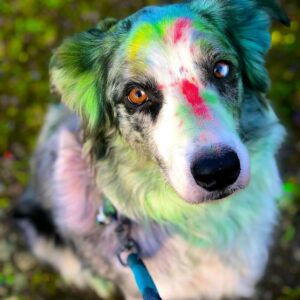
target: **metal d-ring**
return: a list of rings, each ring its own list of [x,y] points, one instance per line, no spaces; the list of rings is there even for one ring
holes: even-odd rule
[[[139,258],[140,256],[140,249],[136,241],[131,238],[127,240],[127,241],[125,244],[121,245],[117,251],[117,256],[119,261],[124,267],[128,267],[127,258],[132,254],[136,254]],[[126,255],[126,257],[125,258],[122,256]]]

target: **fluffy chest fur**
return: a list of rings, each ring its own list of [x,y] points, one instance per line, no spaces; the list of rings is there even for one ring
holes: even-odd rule
[[[276,205],[274,199],[280,192],[280,182],[274,158],[268,153],[274,146],[265,144],[265,152],[254,152],[251,156],[253,177],[250,185],[243,191],[228,201],[221,201],[197,207],[177,224],[165,221],[161,226],[146,216],[140,205],[134,205],[130,202],[138,203],[149,196],[149,201],[178,201],[174,193],[160,190],[162,184],[165,188],[165,183],[151,182],[148,176],[142,176],[148,169],[137,159],[131,160],[120,153],[113,157],[114,161],[99,163],[96,168],[90,166],[85,157],[81,143],[76,139],[76,135],[64,128],[57,132],[57,159],[54,165],[54,171],[51,175],[55,184],[55,198],[51,209],[55,214],[55,219],[62,233],[71,239],[84,266],[90,268],[96,276],[108,278],[122,287],[128,297],[138,297],[133,280],[128,270],[119,265],[115,254],[118,244],[114,230],[114,224],[102,228],[94,223],[98,208],[101,204],[101,195],[103,191],[115,204],[122,203],[128,204],[117,206],[120,211],[136,220],[133,236],[140,244],[147,265],[157,284],[163,299],[197,299],[201,296],[217,299],[222,296],[235,294],[245,296],[252,294],[255,282],[261,275],[266,262],[271,233],[276,217]],[[281,133],[281,127],[273,127],[274,138]],[[176,212],[167,212],[166,216],[179,218]],[[159,219],[161,211],[152,214]],[[116,164],[119,171],[113,170]],[[181,283],[174,286],[171,282]],[[128,181],[123,179],[126,173]],[[262,141],[257,140],[257,143],[267,143]]]

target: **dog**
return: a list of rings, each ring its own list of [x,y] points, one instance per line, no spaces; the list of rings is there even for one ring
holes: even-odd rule
[[[288,26],[289,21],[276,2],[269,0],[196,0],[175,4],[146,7],[123,20],[106,19],[93,28],[68,39],[56,50],[50,63],[51,83],[54,91],[60,95],[62,103],[50,107],[32,159],[30,181],[14,213],[33,253],[39,258],[55,267],[69,284],[93,288],[102,300],[119,296],[132,300],[140,297],[130,270],[121,265],[116,255],[119,245],[116,229],[119,223],[113,220],[105,224],[97,224],[96,217],[106,198],[117,213],[127,218],[132,223],[131,236],[140,247],[140,255],[151,274],[161,296],[165,300],[219,299],[252,296],[257,282],[263,274],[278,214],[276,202],[281,192],[281,182],[275,157],[285,135],[284,129],[278,120],[266,96],[269,86],[269,78],[264,63],[270,44],[269,25],[273,17]]]

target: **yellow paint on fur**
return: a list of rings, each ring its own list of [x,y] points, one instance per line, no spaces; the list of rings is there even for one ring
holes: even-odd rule
[[[137,30],[134,34],[132,38],[129,43],[130,47],[128,49],[128,56],[129,60],[133,60],[137,59],[138,56],[142,49],[144,49],[149,46],[149,44],[153,41],[153,37],[155,34],[155,30],[151,24],[150,24],[145,23],[140,26],[139,26]]]

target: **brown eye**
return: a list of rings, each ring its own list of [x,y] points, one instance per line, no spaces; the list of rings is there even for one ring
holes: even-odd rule
[[[148,96],[144,90],[140,88],[137,87],[133,89],[129,92],[128,99],[131,103],[135,104],[140,105],[144,103],[148,100]]]
[[[214,74],[215,78],[220,79],[222,79],[228,76],[230,71],[230,67],[228,63],[224,62],[219,62],[215,65],[214,70]]]

